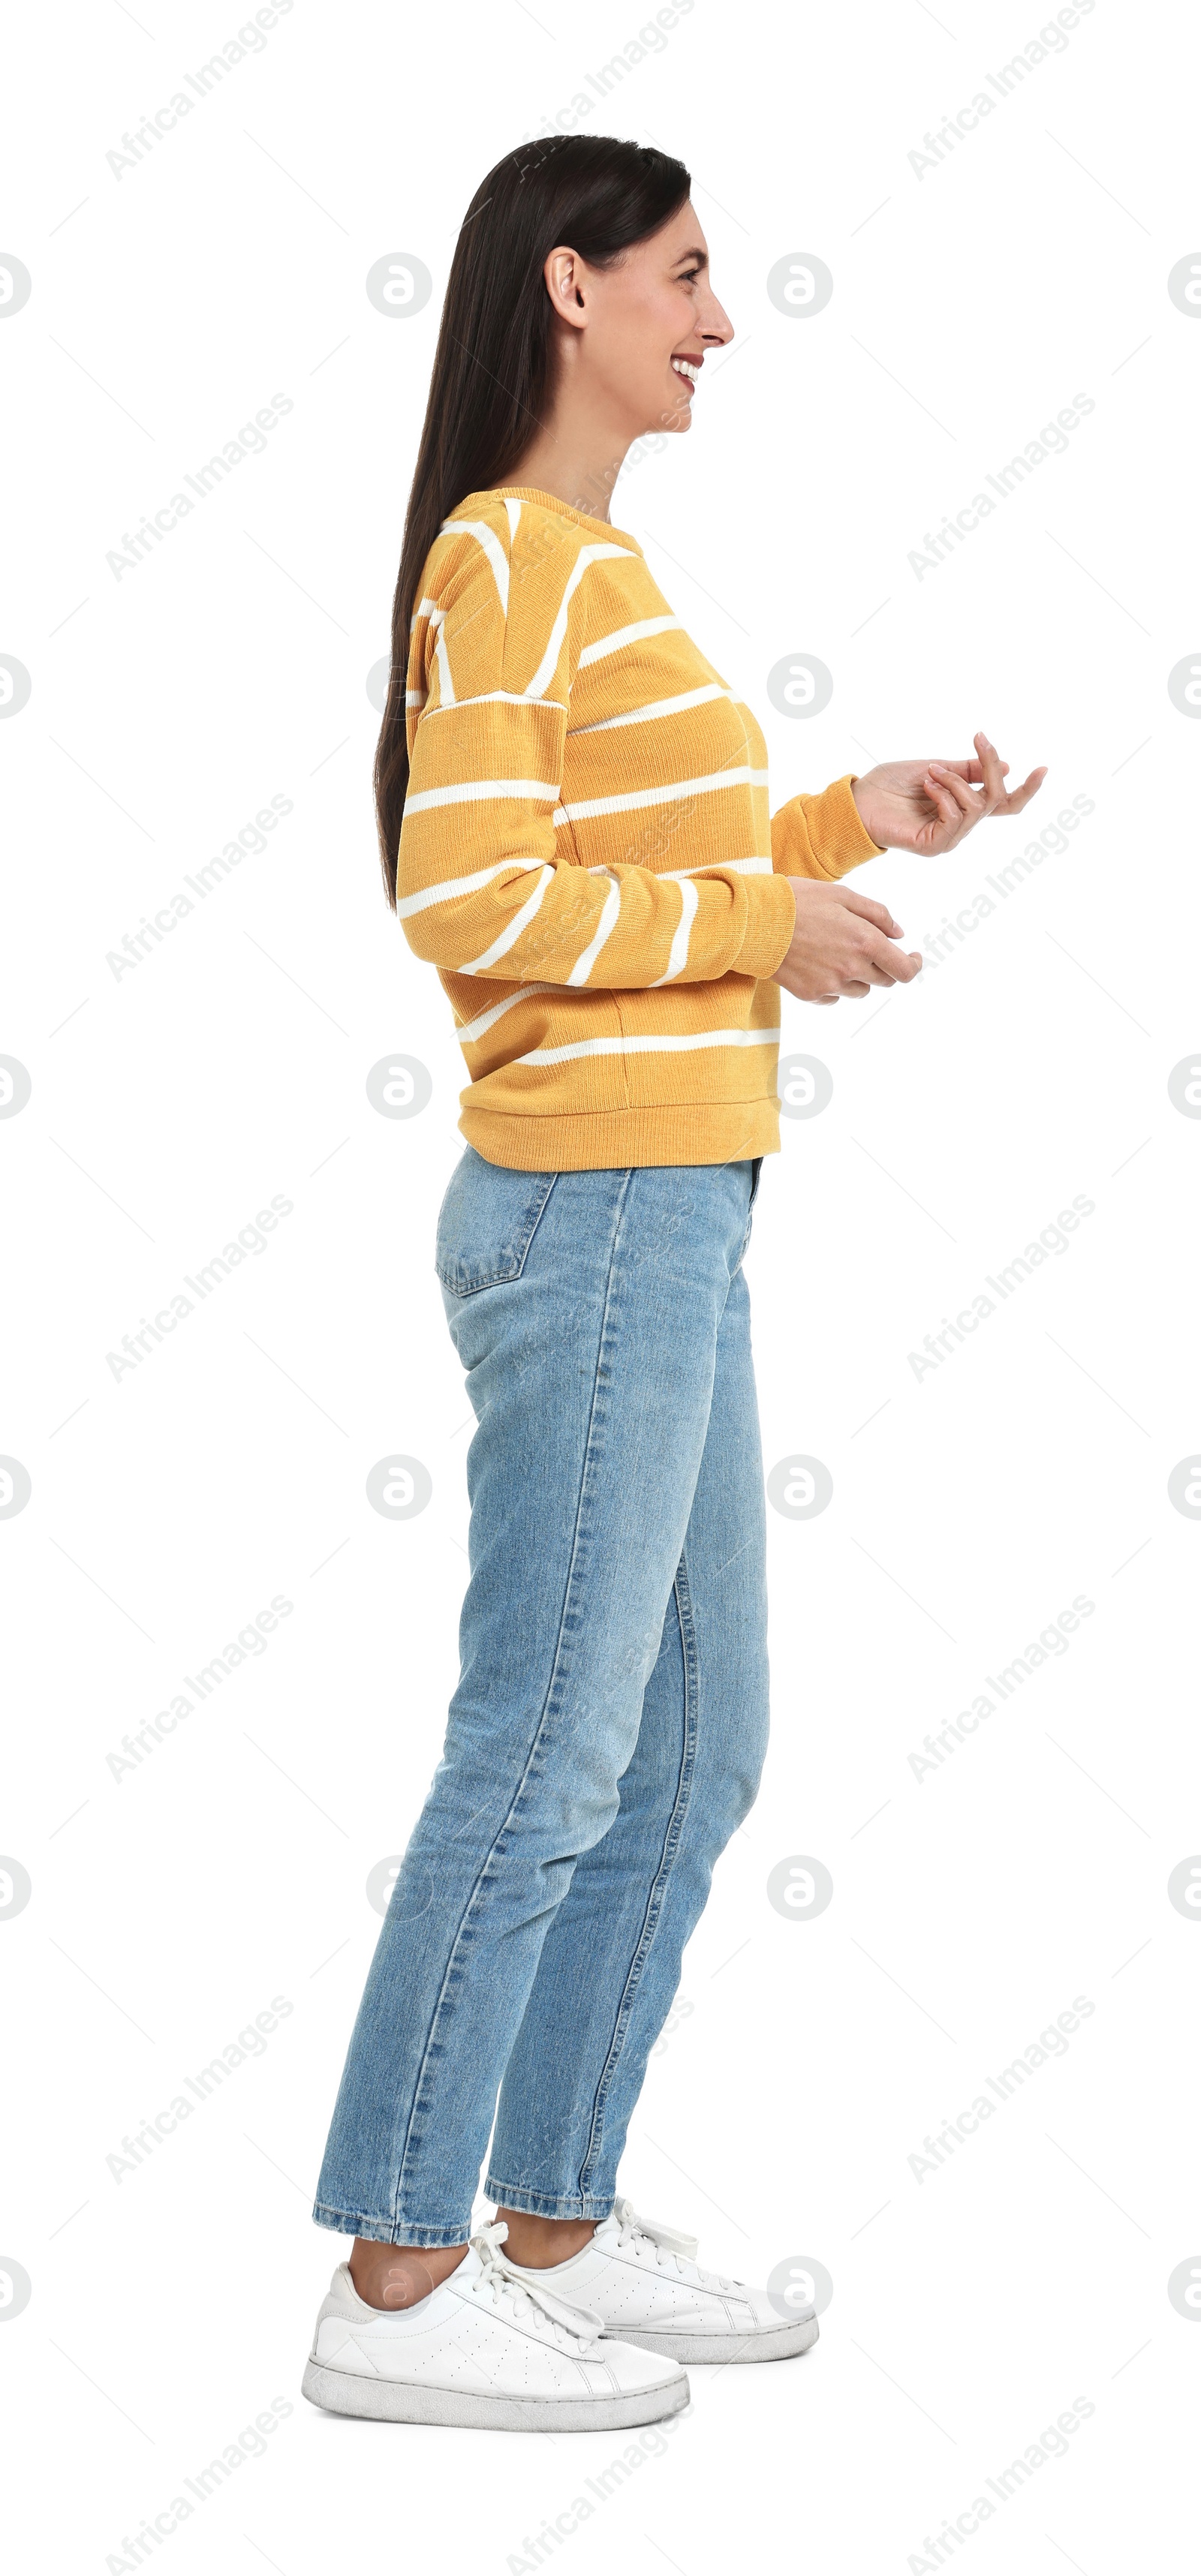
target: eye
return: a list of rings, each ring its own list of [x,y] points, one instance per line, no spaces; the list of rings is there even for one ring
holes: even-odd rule
[[[694,282],[700,273],[699,267],[695,267],[690,270],[681,272],[679,282],[687,283]]]

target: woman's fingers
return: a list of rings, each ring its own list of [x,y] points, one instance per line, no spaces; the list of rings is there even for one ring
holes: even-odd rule
[[[950,839],[941,839],[939,827],[935,827],[934,845],[948,846],[985,810],[980,795],[940,763],[930,763],[924,783],[924,793],[936,807],[942,830]]]
[[[1047,773],[1045,764],[1033,771],[1021,786],[1007,793],[1003,784],[1009,765],[1001,762],[994,747],[982,733],[974,737],[980,754],[987,801],[986,811],[1004,816],[1019,813],[1039,789]]]
[[[1003,800],[998,810],[1005,814],[1015,814],[1021,811],[1039,789],[1047,773],[1045,766],[1032,771],[1023,785],[1010,792]]]
[[[968,782],[978,784],[982,781],[984,773],[979,759],[962,760],[937,760],[927,765],[939,771],[948,771]],[[1009,766],[1008,762],[1001,762],[1002,774],[1007,774]]]
[[[982,730],[973,739],[981,764],[983,776],[985,810],[992,812],[1004,803],[1005,793],[1003,780],[1004,776],[998,752]]]
[[[978,757],[970,762],[930,762],[925,782],[925,793],[935,805],[944,824],[954,824],[956,837],[986,815],[1017,815],[1037,791],[1046,775],[1045,766],[1032,772],[1022,786],[1007,794],[1004,783],[1009,767],[982,731],[974,737]]]
[[[827,1005],[840,998],[863,998],[873,986],[889,986],[910,981],[921,968],[922,958],[897,946],[901,930],[887,907],[838,887],[792,878],[796,907],[795,937],[774,979],[799,998]]]
[[[921,954],[903,952],[881,936],[865,943],[865,961],[858,971],[875,984],[907,983],[916,975],[922,964]]]
[[[840,899],[847,909],[853,910],[869,921],[888,936],[895,938],[901,934],[901,925],[895,921],[887,907],[875,900],[864,897],[848,889],[840,889]]]
[[[930,763],[930,774],[936,785],[941,785],[952,801],[953,808],[963,815],[974,816],[985,810],[983,801],[953,769],[941,763]]]

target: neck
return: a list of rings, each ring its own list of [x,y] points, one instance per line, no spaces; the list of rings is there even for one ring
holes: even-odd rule
[[[610,523],[610,499],[631,443],[629,433],[606,423],[565,420],[546,425],[519,458],[505,481],[537,488],[583,514]]]

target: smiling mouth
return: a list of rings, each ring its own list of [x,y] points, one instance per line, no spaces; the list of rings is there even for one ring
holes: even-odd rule
[[[699,376],[701,361],[694,361],[678,355],[672,358],[671,363],[673,370],[683,377],[690,385],[695,385]]]

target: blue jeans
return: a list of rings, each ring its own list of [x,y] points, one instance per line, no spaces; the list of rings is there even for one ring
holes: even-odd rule
[[[764,1496],[743,1256],[760,1163],[529,1173],[491,1165],[468,1146],[454,1173],[438,1219],[437,1267],[477,1426],[469,1450],[470,1574],[460,1628],[461,1669],[441,1760],[394,1885],[348,2052],[318,2188],[316,2223],[367,2238],[437,2247],[464,2241],[496,2113],[486,2192],[497,2204],[557,2219],[609,2215],[626,2128],[679,1979],[681,1952],[706,1902],[714,1862],[754,1800],[765,1751],[768,1708]]]

